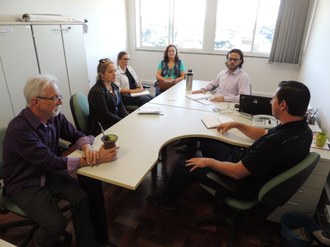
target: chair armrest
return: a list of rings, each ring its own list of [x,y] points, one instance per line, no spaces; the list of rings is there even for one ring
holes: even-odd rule
[[[238,188],[237,181],[227,176],[222,175],[214,172],[209,172],[208,174],[207,172],[207,177],[215,182],[219,185],[225,188],[230,191],[236,191]]]

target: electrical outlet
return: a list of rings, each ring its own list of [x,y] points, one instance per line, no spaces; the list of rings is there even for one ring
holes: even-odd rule
[[[325,205],[324,211],[327,219],[327,222],[330,223],[330,205]]]

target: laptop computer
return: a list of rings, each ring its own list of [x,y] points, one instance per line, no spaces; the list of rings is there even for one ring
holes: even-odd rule
[[[242,94],[240,95],[239,106],[239,112],[248,114],[253,115],[261,114],[268,115],[272,115],[272,110],[270,102],[272,99],[272,97],[259,96],[255,95],[250,95]]]

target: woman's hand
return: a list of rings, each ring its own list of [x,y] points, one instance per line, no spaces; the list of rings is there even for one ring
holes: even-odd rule
[[[163,81],[171,83],[175,83],[175,79],[171,78],[167,78]]]
[[[134,89],[133,90],[132,88],[131,93],[137,93],[145,91],[144,90],[144,88],[143,87],[139,87]]]

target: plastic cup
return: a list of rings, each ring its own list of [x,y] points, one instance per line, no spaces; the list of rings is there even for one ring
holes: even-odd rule
[[[327,133],[325,132],[318,132],[316,136],[315,143],[316,146],[319,147],[324,147],[325,144],[327,139]]]
[[[104,149],[108,149],[112,148],[116,146],[116,141],[118,140],[118,136],[113,134],[109,134],[102,136],[101,139],[104,144]]]

